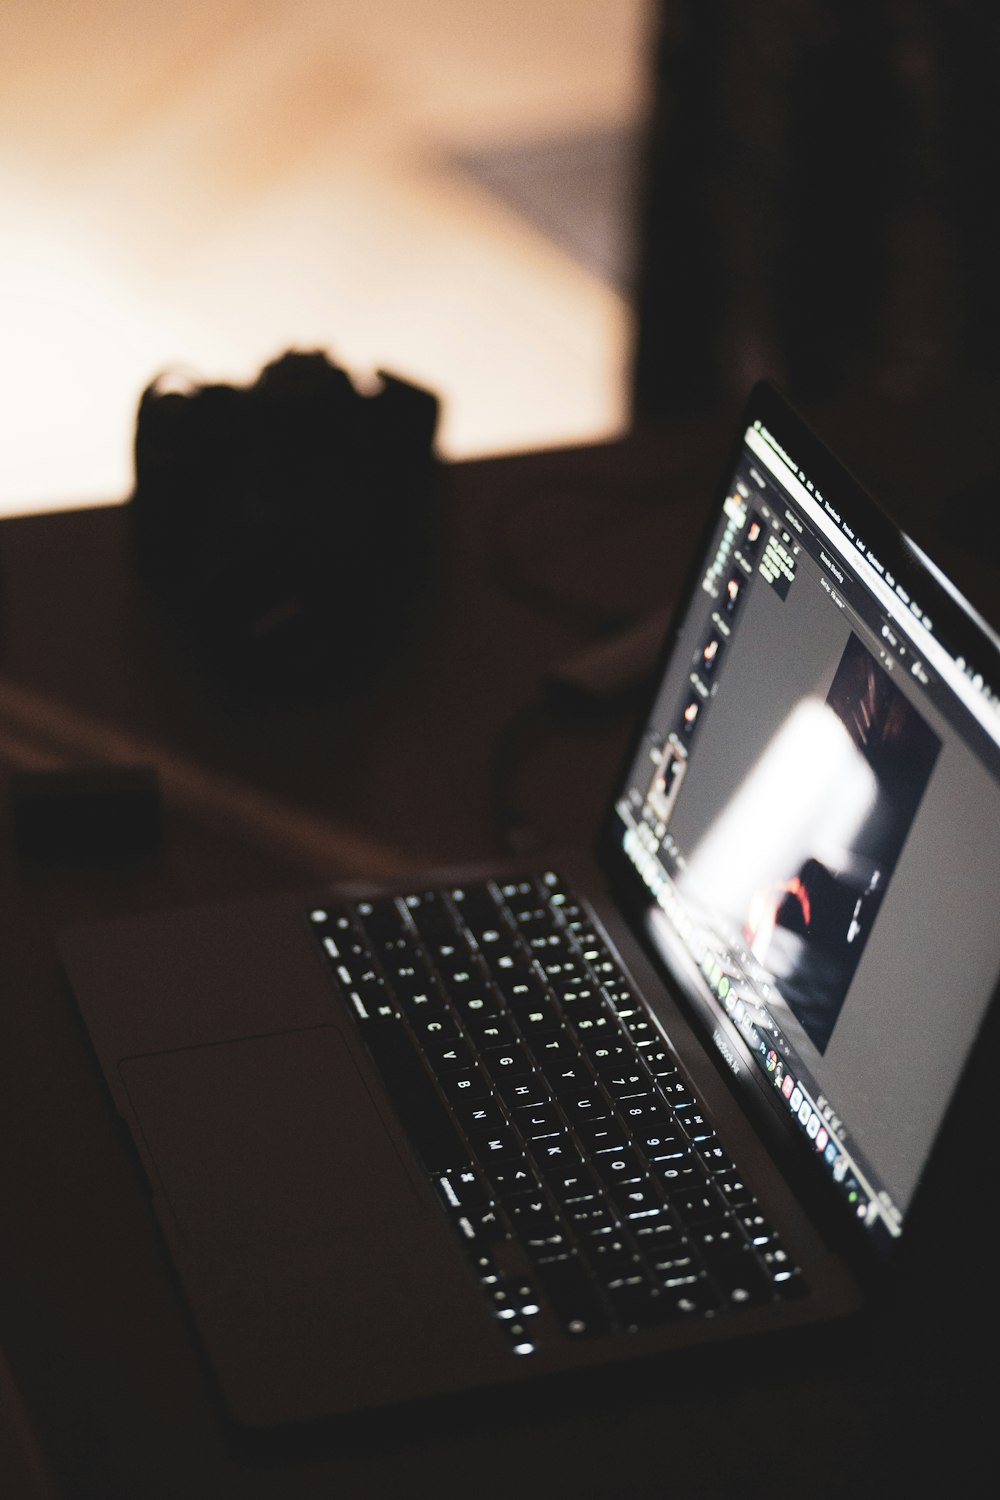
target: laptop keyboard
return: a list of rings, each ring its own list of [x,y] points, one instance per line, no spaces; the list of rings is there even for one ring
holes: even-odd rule
[[[329,906],[310,913],[310,922],[408,1135],[427,1172],[512,1351],[529,1355],[539,1347],[538,1312],[547,1304],[569,1337],[584,1338],[704,1317],[803,1292],[803,1280],[717,1137],[696,1095],[633,992],[611,948],[557,873]]]

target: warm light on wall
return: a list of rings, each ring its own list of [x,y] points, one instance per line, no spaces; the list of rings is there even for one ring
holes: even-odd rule
[[[250,380],[261,365],[289,347],[324,348],[351,370],[384,367],[432,388],[443,398],[441,446],[450,457],[616,435],[625,421],[629,315],[624,297],[460,168],[457,148],[472,141],[485,147],[626,120],[633,109],[643,0],[575,0],[571,8],[508,0],[474,10],[450,0],[325,5],[303,0],[250,8],[218,0],[75,4],[19,7],[5,28],[0,67],[0,326],[3,336],[0,513],[124,499],[131,485],[131,433],[140,390],[162,369],[180,366],[203,378]]]

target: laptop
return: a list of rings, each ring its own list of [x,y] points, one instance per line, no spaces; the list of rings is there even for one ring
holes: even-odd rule
[[[503,868],[428,875],[400,886],[344,886],[76,928],[61,940],[65,968],[224,1402],[241,1424],[273,1426],[785,1331],[852,1314],[905,1239],[933,1147],[983,1026],[1000,971],[1000,927],[990,918],[1000,870],[1000,642],[941,573],[885,516],[770,386],[752,391],[660,666],[594,848]]]

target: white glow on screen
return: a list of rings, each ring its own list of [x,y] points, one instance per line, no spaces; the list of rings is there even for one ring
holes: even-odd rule
[[[756,892],[794,876],[810,857],[836,870],[849,860],[852,842],[876,804],[876,777],[837,714],[818,697],[800,701],[778,730],[725,807],[694,848],[677,884],[698,902],[740,923],[746,919]]]

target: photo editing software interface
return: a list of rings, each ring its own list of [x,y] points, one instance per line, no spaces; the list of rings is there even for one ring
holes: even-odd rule
[[[879,557],[835,495],[826,495],[760,421],[748,426],[712,546],[616,809],[624,851],[648,890],[648,934],[703,1016],[728,1067],[738,1076],[749,1069],[857,1216],[883,1244],[894,1239],[1000,972],[1000,925],[987,920],[1000,874],[1000,689],[943,638],[934,619]]]

